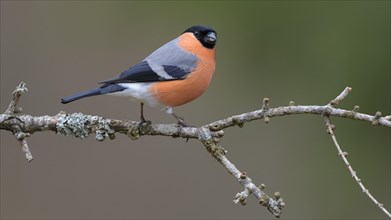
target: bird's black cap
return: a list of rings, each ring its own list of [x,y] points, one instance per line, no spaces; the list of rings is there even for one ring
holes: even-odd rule
[[[217,35],[216,31],[212,28],[204,25],[195,25],[185,30],[183,33],[187,33],[188,32],[193,33],[195,37],[199,40],[204,47],[211,49],[213,49],[216,43],[217,39]]]

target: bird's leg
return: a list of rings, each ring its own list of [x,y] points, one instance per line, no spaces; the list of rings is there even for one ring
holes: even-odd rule
[[[144,110],[143,112],[144,103],[141,102],[140,105],[140,121],[138,123],[138,129],[140,132],[144,124],[149,125],[151,124],[151,121],[146,120],[144,117]]]
[[[144,103],[141,102],[140,105],[140,122],[141,124],[146,122],[146,119],[144,117],[144,110],[143,112]]]
[[[173,111],[172,107],[168,107],[166,110],[167,113],[170,114],[177,119],[179,125],[183,127],[192,127],[189,124],[184,121],[183,117],[182,117],[178,115]]]

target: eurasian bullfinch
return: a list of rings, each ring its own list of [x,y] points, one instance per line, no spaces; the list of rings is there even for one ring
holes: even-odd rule
[[[143,114],[143,107],[144,102],[153,107],[165,107],[167,113],[173,115],[181,125],[187,126],[183,119],[174,113],[173,107],[185,104],[201,96],[206,90],[212,79],[215,69],[215,48],[217,37],[216,32],[211,28],[206,26],[196,25],[185,30],[180,36],[160,47],[143,60],[122,73],[118,76],[112,79],[99,82],[104,85],[97,88],[81,92],[63,99],[60,101],[64,104],[83,98],[98,95],[106,94],[129,97],[141,103],[141,123],[146,121]]]

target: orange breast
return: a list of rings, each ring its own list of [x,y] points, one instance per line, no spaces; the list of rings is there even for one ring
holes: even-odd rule
[[[151,87],[151,91],[158,100],[158,101],[167,106],[173,107],[185,104],[199,97],[205,92],[211,81],[215,70],[215,49],[210,49],[203,47],[201,43],[190,33],[184,33],[179,40],[179,45],[186,50],[196,55],[199,59],[196,67],[194,71],[188,75],[186,79],[180,80],[161,82],[156,83]]]

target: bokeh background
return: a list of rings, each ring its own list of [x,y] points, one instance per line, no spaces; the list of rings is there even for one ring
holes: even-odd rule
[[[270,97],[272,106],[287,105],[292,100],[301,105],[326,104],[349,85],[354,91],[338,107],[350,109],[359,104],[361,112],[372,114],[379,110],[385,115],[390,114],[390,1],[148,1],[1,1],[1,112],[8,106],[12,91],[22,81],[26,82],[29,90],[22,98],[20,103],[25,113],[33,115],[53,115],[63,110],[69,113],[80,112],[112,118],[138,120],[140,105],[121,98],[107,96],[90,98],[66,105],[60,104],[60,98],[78,91],[95,87],[97,82],[114,76],[142,59],[155,49],[175,37],[188,27],[195,24],[208,24],[218,31],[217,69],[213,82],[204,96],[188,105],[176,108],[177,113],[184,116],[188,122],[198,126],[236,114],[260,109],[262,97]],[[28,139],[35,161],[27,163],[17,141],[9,132],[1,131],[1,192],[0,218],[5,219],[271,219],[273,218],[252,196],[245,207],[233,204],[234,195],[244,189],[206,151],[198,141],[149,136],[133,141],[121,134],[113,141],[96,142],[92,137],[85,140],[61,136],[50,132],[36,133]],[[271,119],[269,124],[257,121],[238,127],[227,129],[221,145],[228,150],[228,158],[242,170],[247,172],[256,183],[264,183],[269,194],[280,190],[287,204],[282,217],[286,219],[384,219],[385,215],[364,195],[338,156],[321,117],[310,115],[297,115]],[[390,210],[390,159],[390,128],[372,127],[369,123],[347,119],[331,118],[337,127],[336,134],[351,163],[372,194]],[[146,117],[156,123],[175,123],[174,119],[160,110],[146,107]]]

